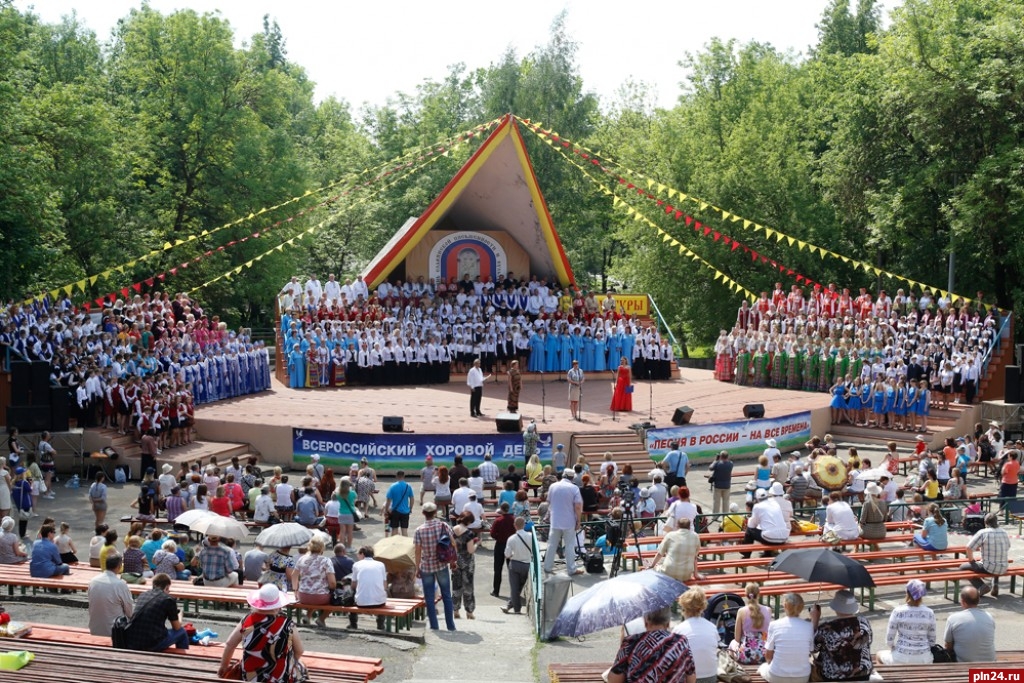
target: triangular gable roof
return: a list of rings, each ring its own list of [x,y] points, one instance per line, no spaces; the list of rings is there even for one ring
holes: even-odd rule
[[[540,188],[521,134],[512,116],[508,115],[445,187],[439,195],[418,218],[410,218],[372,260],[363,272],[363,278],[372,289],[379,285],[441,219],[464,230],[503,230],[519,243],[530,256],[531,274],[553,275],[563,287],[574,284],[574,277]]]

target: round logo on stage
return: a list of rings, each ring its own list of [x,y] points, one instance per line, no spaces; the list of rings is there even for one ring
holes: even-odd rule
[[[449,281],[452,277],[459,281],[468,274],[470,281],[480,277],[482,281],[494,281],[497,275],[506,273],[507,258],[503,247],[497,241],[483,234],[472,232],[457,232],[446,236],[440,240],[432,247],[429,257],[429,278]]]

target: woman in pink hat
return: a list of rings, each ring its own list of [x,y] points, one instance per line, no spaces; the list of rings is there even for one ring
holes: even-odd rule
[[[237,646],[242,645],[242,654],[240,662],[242,680],[264,683],[288,683],[306,680],[305,667],[300,661],[304,648],[291,618],[281,612],[283,608],[295,602],[294,598],[282,592],[273,584],[266,584],[246,597],[253,611],[238,624],[227,638],[221,660],[219,675],[224,678],[232,666],[232,656]]]

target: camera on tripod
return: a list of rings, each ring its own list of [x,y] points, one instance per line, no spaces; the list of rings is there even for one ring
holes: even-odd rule
[[[617,485],[619,495],[623,509],[628,512],[632,510],[635,500],[635,494],[634,490],[630,485],[629,481],[620,480]]]

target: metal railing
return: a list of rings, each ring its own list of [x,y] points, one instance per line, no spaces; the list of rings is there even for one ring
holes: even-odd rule
[[[682,349],[671,330],[671,329],[661,312],[652,296],[649,294],[647,295],[651,308],[655,315],[655,317],[659,324],[664,327],[669,338],[674,353],[677,357],[682,355]],[[678,347],[678,353],[675,351]]]

